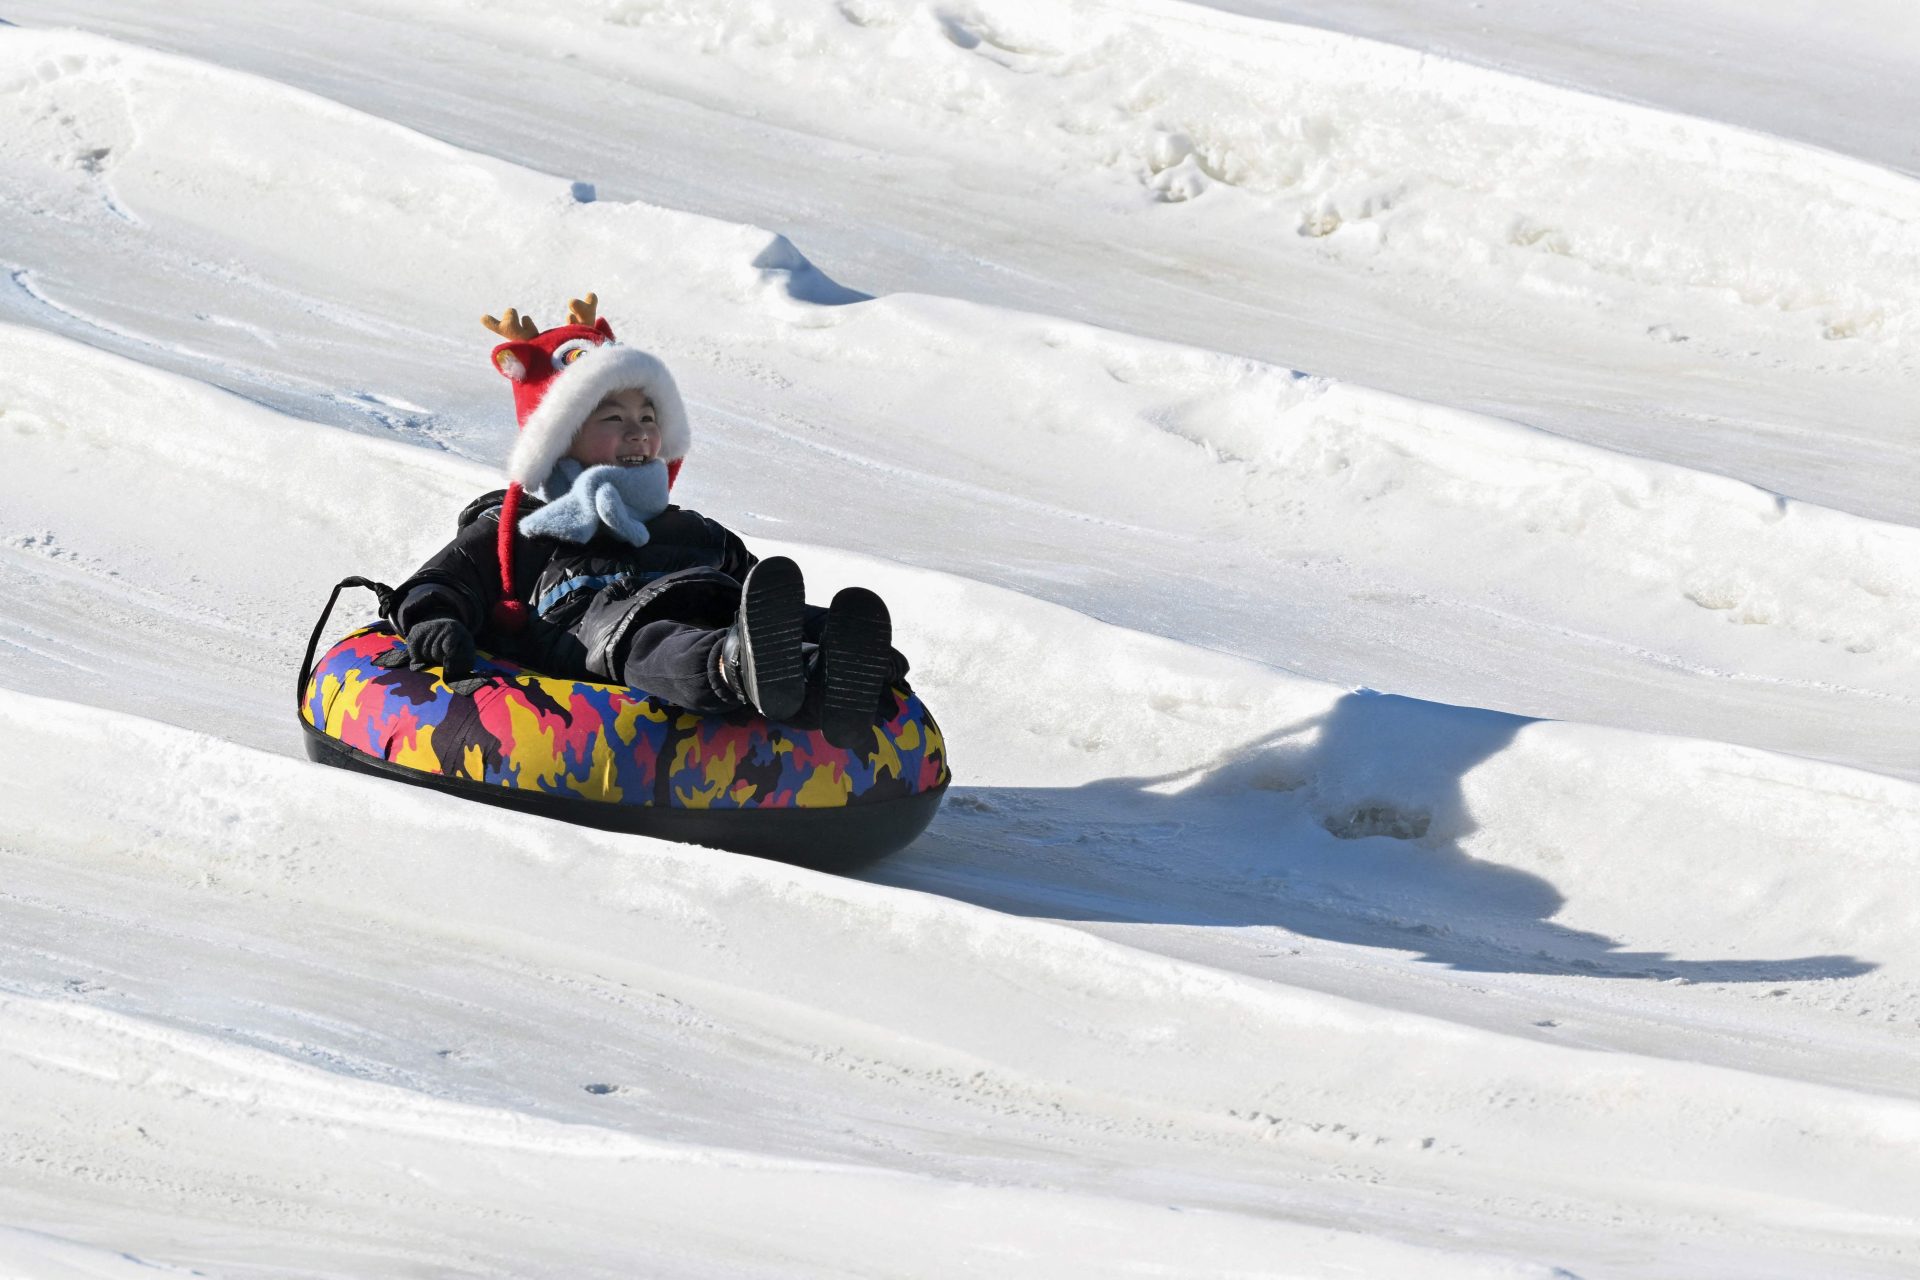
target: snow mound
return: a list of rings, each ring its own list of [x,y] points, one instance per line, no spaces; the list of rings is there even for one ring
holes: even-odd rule
[[[1519,964],[1685,980],[1848,977],[1884,969],[1867,982],[1877,1014],[1904,1019],[1920,1009],[1920,915],[1895,904],[1920,846],[1920,786],[1737,746],[1543,721],[1317,684],[1219,654],[1095,622],[1055,606],[959,579],[807,547],[790,547],[825,590],[856,581],[878,587],[906,619],[943,619],[936,629],[909,622],[917,679],[944,726],[962,788],[956,809],[934,833],[938,861],[1013,878],[1044,852],[1048,883],[1110,890],[1105,909],[1119,918],[1279,922],[1301,930],[1313,910],[1376,926],[1390,942],[1464,968]]]
[[[575,184],[469,153],[325,99],[235,72],[77,32],[10,29],[0,35],[0,174],[45,202],[40,213],[83,233],[103,220],[136,237],[169,237],[166,290],[171,309],[197,317],[219,341],[187,353],[248,352],[294,339],[313,357],[335,352],[334,381],[349,368],[356,344],[395,345],[406,359],[419,360],[418,330],[472,326],[482,311],[499,311],[503,295],[551,323],[564,302],[549,282],[581,276],[575,294],[594,288],[609,260],[622,262],[634,296],[668,302],[638,282],[666,278],[743,304],[770,293],[819,306],[856,299],[775,233],[634,203],[581,201]],[[152,326],[121,289],[71,308],[73,318],[115,334]],[[223,326],[235,289],[264,295],[274,313]],[[359,286],[387,283],[349,304],[333,302],[343,272]],[[432,243],[441,247],[396,277],[389,272],[393,257]],[[235,241],[268,250],[232,260]],[[466,266],[449,275],[444,268],[458,257]],[[95,250],[116,257],[111,242]]]
[[[893,347],[898,369],[889,406],[931,431],[959,470],[1086,512],[1234,544],[1273,561],[1332,558],[1375,585],[1477,602],[1650,650],[1663,645],[1697,667],[1791,679],[1818,653],[1821,665],[1889,693],[1904,687],[1894,672],[1920,660],[1920,531],[1791,501],[1741,482],[1580,444],[1535,429],[1237,358],[949,300],[895,297],[841,313],[787,341],[825,363],[841,348]]]
[[[157,1280],[161,1277],[204,1276],[207,1272],[150,1261],[126,1252],[94,1246],[42,1232],[0,1226],[0,1266],[10,1275],[40,1280]]]
[[[965,579],[810,547],[789,547],[808,565],[813,596],[862,580],[890,598],[919,673],[955,738],[959,767],[984,785],[1089,786],[1106,779],[1215,773],[1276,794],[1313,782],[1293,811],[1319,835],[1396,835],[1549,876],[1589,876],[1596,899],[1624,891],[1608,850],[1683,833],[1689,867],[1713,856],[1753,897],[1674,889],[1646,913],[1622,901],[1580,924],[1678,949],[1701,919],[1718,919],[1738,901],[1760,913],[1753,922],[1699,936],[1704,945],[1783,955],[1862,951],[1876,964],[1905,951],[1895,932],[1846,933],[1883,884],[1872,874],[1837,881],[1814,869],[1892,860],[1912,811],[1900,784],[1779,758],[1741,748],[1552,725],[1340,690],[1118,627]],[[328,584],[351,571],[402,574],[447,536],[449,515],[495,480],[482,467],[297,421],[53,336],[0,327],[0,352],[19,373],[0,394],[0,424],[19,467],[0,485],[19,530],[1,564],[21,581],[18,598],[57,601],[96,627],[97,642],[22,639],[39,654],[17,674],[115,708],[139,710],[268,745],[287,741],[281,718],[286,677]],[[1440,415],[1362,394],[1347,426],[1314,427],[1267,459],[1225,463],[1165,424],[1229,431],[1264,404],[1279,415],[1338,411],[1342,394],[1258,365],[1017,318],[967,324],[958,304],[906,300],[887,331],[901,347],[947,337],[956,366],[976,357],[1004,371],[994,393],[1038,407],[1047,373],[1088,389],[1091,428],[1063,419],[1060,442],[1033,446],[1084,452],[1087,433],[1108,433],[1127,464],[1110,473],[1119,486],[1150,448],[1155,479],[1236,469],[1244,495],[1294,486],[1293,504],[1326,501],[1325,527],[1347,522],[1352,545],[1373,541],[1417,563],[1422,539],[1462,544],[1482,524],[1580,512],[1645,530],[1639,561],[1717,556],[1736,564],[1741,544],[1785,525],[1772,570],[1807,565],[1797,585],[1822,592],[1822,557],[1846,558],[1864,575],[1876,536],[1890,548],[1911,531],[1796,507],[1786,517],[1735,482],[1662,470],[1498,423]],[[1558,570],[1522,576],[1545,585],[1612,571],[1605,542],[1562,527]],[[1564,774],[1569,759],[1584,760],[1566,804],[1588,815],[1551,833],[1534,828],[1529,792]],[[154,541],[152,529],[191,526],[215,511],[222,537]],[[1357,498],[1326,463],[1337,446],[1360,460]],[[1787,893],[1829,905],[1806,916],[1761,907]],[[144,637],[141,661],[106,656],[129,630]],[[955,434],[948,448],[988,457],[996,444]],[[1843,822],[1830,800],[1852,792],[1863,801]],[[1718,541],[1682,541],[1719,520],[1727,531]],[[1828,851],[1812,862],[1791,853],[1807,837]],[[1800,794],[1822,796],[1816,813],[1794,818]],[[1506,748],[1540,739],[1541,764]],[[1468,805],[1470,788],[1495,785],[1486,805]],[[1730,779],[1759,769],[1758,795]],[[122,423],[125,405],[142,407],[137,430]],[[1303,461],[1329,478],[1296,482]],[[967,741],[993,744],[970,765]],[[930,414],[945,392],[926,386]]]
[[[960,1088],[940,1109],[1050,1108],[1094,1145],[1169,1142],[1266,1153],[1270,1177],[1309,1167],[1333,1139],[1349,1160],[1407,1186],[1521,1170],[1539,1192],[1646,1206],[1645,1162],[1655,1159],[1672,1180],[1659,1197],[1803,1241],[1872,1220],[1888,1231],[1910,1219],[1920,1104],[1688,1063],[1506,1037],[1169,960],[1053,924],[705,851],[592,833],[274,756],[130,717],[10,693],[0,698],[6,740],[36,743],[5,772],[5,842],[79,885],[152,886],[141,898],[189,891],[306,918],[316,939],[348,927],[385,937],[394,963],[410,967],[447,945],[526,963],[620,977],[701,1007],[707,1021],[751,1034],[778,1060],[830,1071],[841,1060]],[[605,1202],[579,1192],[577,1177],[638,1179],[620,1212],[662,1201],[654,1189],[711,1182],[701,1198],[784,1178],[779,1160],[661,1149],[657,1142],[476,1110],[242,1048],[69,1003],[15,998],[4,1004],[6,1072],[26,1073],[71,1102],[34,1122],[44,1141],[71,1144],[83,1135],[61,1115],[106,1115],[192,1140],[199,1174],[175,1185],[217,1185],[229,1125],[266,1113],[284,1115],[293,1146],[244,1158],[300,1168],[315,1148],[297,1135],[349,1125],[360,1136],[308,1172],[330,1185],[367,1144],[447,1172],[465,1152],[506,1144],[556,1173],[534,1179],[560,1205]],[[920,1207],[870,1214],[873,1198],[924,1193],[885,1182],[831,1202],[862,1207],[805,1232],[774,1218],[765,1238],[844,1246],[850,1232],[897,1250],[887,1223],[926,1220]],[[1263,1223],[1194,1224],[1195,1239],[1228,1252],[1272,1245]],[[1029,1203],[1015,1192],[970,1191],[985,1219],[1017,1222]],[[84,793],[84,810],[43,809],[30,797]],[[644,1035],[659,1011],[630,1009],[623,1034]],[[699,1216],[665,1209],[646,1232]],[[167,1092],[132,1087],[154,1077],[178,1082]],[[1563,1159],[1569,1143],[1585,1153],[1577,1169]],[[1635,1141],[1614,1141],[1631,1115]]]
[[[1622,103],[1355,36],[1157,0],[937,3],[926,0],[816,0],[765,12],[713,0],[601,0],[548,7],[543,29],[568,54],[698,96],[698,86],[721,78],[766,101],[768,110],[852,138],[934,137],[1017,156],[1042,181],[1084,185],[1087,174],[1123,174],[1147,200],[1183,202],[1237,198],[1283,233],[1333,242],[1342,255],[1425,272],[1451,261],[1461,281],[1496,267],[1531,288],[1604,304],[1642,293],[1703,294],[1832,339],[1896,340],[1913,325],[1920,254],[1903,228],[1920,210],[1920,182],[1868,164],[1734,127]],[[485,14],[497,33],[522,22],[527,7],[514,0],[460,6],[463,22]]]
[[[921,1275],[976,1275],[984,1256],[1009,1277],[1160,1275],[1191,1263],[1247,1274],[1278,1249],[1298,1259],[1303,1277],[1403,1268],[1444,1276],[1551,1280],[1553,1269],[1223,1213],[1014,1186],[972,1186],[928,1176],[647,1140],[615,1129],[441,1100],[81,1003],[0,996],[0,1079],[30,1088],[47,1109],[16,1129],[17,1151],[62,1150],[88,1167],[118,1171],[94,1191],[91,1208],[115,1213],[118,1236],[168,1241],[162,1247],[223,1271],[266,1257],[277,1270],[348,1266],[373,1270],[431,1268],[450,1255],[497,1273],[602,1276],[649,1274],[838,1274],[850,1248],[875,1259],[914,1257]],[[0,1228],[0,1262],[38,1279],[209,1274],[33,1232]],[[1000,1245],[981,1246],[982,1229],[998,1232]],[[151,1202],[157,1194],[170,1203],[164,1220]]]
[[[624,337],[657,350],[680,370],[698,416],[745,401],[778,434],[771,471],[853,457],[911,481],[915,500],[956,528],[983,493],[1039,504],[1037,525],[1107,520],[1118,532],[1186,547],[1191,569],[1235,590],[1229,556],[1268,561],[1344,608],[1445,601],[1461,654],[1509,643],[1524,626],[1541,649],[1583,644],[1638,667],[1771,687],[1790,703],[1847,705],[1847,713],[1891,721],[1914,712],[1904,673],[1920,657],[1920,533],[1798,504],[1727,480],[1583,446],[1475,415],[1308,377],[1278,366],[960,302],[901,295],[853,304],[787,241],[762,230],[616,201],[579,202],[571,183],[476,156],[321,99],[192,62],[69,33],[7,33],[0,62],[16,78],[21,137],[9,161],[19,182],[62,212],[46,266],[14,271],[35,320],[236,386],[263,365],[278,402],[315,416],[349,405],[360,427],[496,458],[506,442],[464,414],[418,414],[395,406],[476,400],[475,350],[450,337],[511,299],[531,309],[563,278],[600,291]],[[1826,707],[1756,728],[1756,744],[1857,761]],[[156,326],[127,301],[169,290],[198,322],[191,343],[141,341]],[[69,134],[113,160],[64,168],[47,160]],[[259,144],[267,118],[307,158],[297,172]],[[1523,709],[1601,719],[1590,695]],[[1893,747],[1859,762],[1907,773],[1920,767]],[[292,345],[268,346],[261,335],[298,334]],[[1704,714],[1668,726],[1698,734]]]

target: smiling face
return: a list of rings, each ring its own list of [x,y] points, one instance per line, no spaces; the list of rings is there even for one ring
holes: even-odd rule
[[[575,435],[567,456],[587,466],[604,465],[635,466],[653,460],[661,450],[661,433],[654,407],[644,392],[635,389],[610,392],[588,416]]]

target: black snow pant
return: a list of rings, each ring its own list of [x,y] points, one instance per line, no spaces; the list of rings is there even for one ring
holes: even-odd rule
[[[668,619],[641,624],[631,632],[623,667],[622,682],[699,715],[737,710],[744,704],[719,682],[717,664],[727,629],[710,629]],[[823,690],[818,676],[817,643],[810,639],[801,645],[808,674],[806,696],[799,710],[785,721],[798,729],[819,728]],[[816,637],[824,621],[824,609],[808,619],[807,633]]]
[[[600,592],[578,619],[566,627],[564,645],[576,649],[590,679],[625,684],[699,715],[740,710],[744,703],[724,684],[718,669],[719,651],[740,602],[740,583],[712,570],[694,570],[666,577],[638,589]],[[810,673],[817,667],[814,658],[827,615],[825,608],[807,605],[802,630]],[[817,727],[821,700],[818,680],[809,676],[807,701],[789,723],[802,728]]]
[[[742,705],[737,697],[718,683],[718,650],[726,634],[725,628],[715,629],[667,619],[640,623],[629,632],[621,668],[621,682],[689,711],[701,714],[733,710]]]

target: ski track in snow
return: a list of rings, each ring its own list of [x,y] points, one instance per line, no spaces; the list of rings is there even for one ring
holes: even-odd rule
[[[1805,146],[1332,33],[1145,1],[948,9],[879,0],[767,10],[613,1],[545,11],[539,55],[571,63],[581,99],[705,113],[736,203],[816,191],[758,136],[804,139],[877,194],[867,223],[811,202],[798,224],[867,235],[878,279],[922,251],[947,298],[836,280],[697,181],[634,166],[593,184],[611,152],[554,134],[518,85],[481,111],[456,68],[518,66],[499,38],[525,7],[427,1],[357,19],[449,42],[411,89],[345,81],[232,7],[167,18],[91,2],[26,6],[123,37],[0,27],[0,743],[0,1090],[36,1101],[0,1122],[0,1268],[12,1274],[966,1275],[1320,1275],[1906,1275],[1920,1264],[1920,1144],[1916,700],[1920,595],[1910,422],[1860,413],[1913,372],[1912,178]],[[504,449],[471,315],[586,290],[677,370],[701,426],[690,500],[805,564],[814,597],[856,580],[881,588],[955,753],[956,791],[927,837],[859,882],[575,829],[312,768],[295,754],[288,672],[327,584],[350,571],[397,576],[433,548]],[[1296,279],[1321,307],[1337,284],[1360,300],[1251,351],[1215,320]],[[1488,339],[1517,367],[1493,397],[1457,381]],[[1671,394],[1705,443],[1642,430],[1637,406]],[[1117,287],[1061,288],[1110,234]],[[1639,346],[1597,399],[1583,370]],[[1424,111],[1442,142],[1393,136]],[[1440,354],[1398,362],[1407,335]]]

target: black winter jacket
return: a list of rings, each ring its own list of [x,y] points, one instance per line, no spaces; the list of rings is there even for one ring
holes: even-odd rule
[[[604,531],[585,544],[519,534],[514,549],[514,596],[528,604],[533,617],[520,635],[503,634],[491,626],[492,607],[502,598],[497,542],[503,490],[478,497],[461,513],[456,537],[394,591],[392,623],[402,631],[432,616],[462,620],[485,648],[561,678],[619,680],[622,643],[635,626],[662,618],[708,627],[727,627],[737,610],[741,580],[756,560],[739,538],[722,525],[695,512],[672,506],[648,522],[649,543],[638,548]],[[530,496],[523,499],[523,514],[543,505]]]

